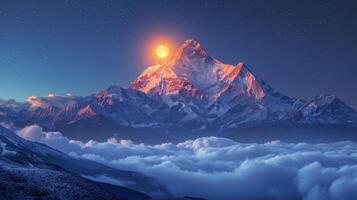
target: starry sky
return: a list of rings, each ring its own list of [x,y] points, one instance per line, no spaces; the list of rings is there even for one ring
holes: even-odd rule
[[[147,66],[155,64],[154,60],[148,58],[150,41],[166,38],[171,39],[173,52],[186,39],[193,38],[200,42],[210,55],[225,63],[236,64],[244,61],[255,74],[264,80],[277,90],[290,96],[308,99],[322,93],[334,93],[356,109],[357,105],[357,5],[356,1],[322,0],[309,1],[305,0],[275,0],[269,1],[257,0],[183,1],[133,0],[78,0],[74,1],[48,0],[0,0],[0,98],[24,101],[29,95],[65,94],[88,95],[99,91],[113,84],[126,86]]]

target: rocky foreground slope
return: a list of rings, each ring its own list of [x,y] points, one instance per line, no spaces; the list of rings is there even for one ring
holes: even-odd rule
[[[78,199],[128,199],[137,200],[152,199],[146,194],[157,194],[161,192],[160,197],[168,197],[163,187],[155,183],[153,179],[147,177],[139,173],[114,169],[92,161],[81,159],[76,159],[45,145],[25,140],[21,138],[14,133],[0,126],[0,199],[61,199],[65,200]],[[130,187],[143,191],[140,192],[121,186],[109,184],[102,182],[95,182],[83,177],[95,177],[98,175],[104,175],[120,182],[131,182]]]

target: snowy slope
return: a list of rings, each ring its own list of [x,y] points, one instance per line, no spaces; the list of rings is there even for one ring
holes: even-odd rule
[[[64,199],[120,199],[124,198],[133,199],[150,199],[147,195],[124,187],[111,185],[92,181],[82,177],[93,177],[104,176],[109,177],[114,180],[117,179],[117,182],[130,183],[130,187],[146,193],[156,193],[159,189],[165,196],[165,189],[161,186],[155,183],[155,181],[145,176],[135,172],[125,171],[114,169],[92,161],[81,159],[76,159],[40,143],[31,142],[21,138],[14,133],[0,126],[0,181],[1,185],[0,190],[13,199],[22,199],[28,196],[39,195],[45,197]],[[18,196],[13,196],[13,190],[19,190]]]

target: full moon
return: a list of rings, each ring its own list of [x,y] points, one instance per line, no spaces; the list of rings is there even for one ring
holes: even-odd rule
[[[163,45],[159,45],[156,50],[156,53],[159,58],[165,58],[167,57],[169,53],[169,49],[165,46]]]

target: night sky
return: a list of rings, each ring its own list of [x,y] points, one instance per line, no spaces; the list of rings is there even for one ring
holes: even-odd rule
[[[125,86],[139,74],[146,66],[155,64],[154,60],[148,59],[150,42],[158,38],[170,38],[176,48],[186,39],[193,38],[199,41],[211,56],[225,63],[236,64],[244,61],[255,74],[264,80],[277,90],[294,97],[309,99],[321,93],[333,93],[357,109],[357,5],[356,1],[303,1],[299,0],[265,1],[248,0],[244,1],[153,1],[149,0],[107,1],[80,1],[40,0],[36,1],[0,0],[0,98],[14,98],[22,102],[30,95],[45,95],[49,93],[87,95],[97,92],[112,84]]]

